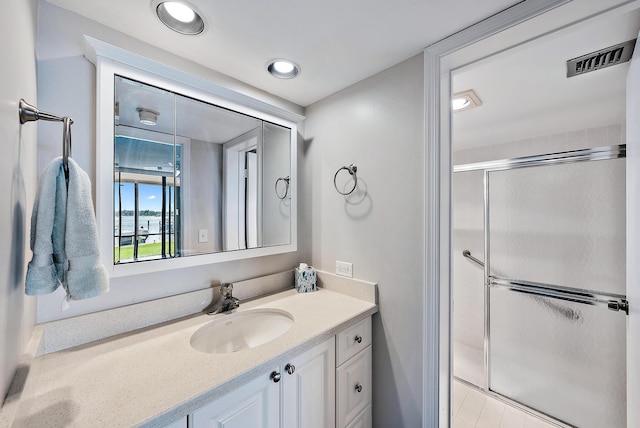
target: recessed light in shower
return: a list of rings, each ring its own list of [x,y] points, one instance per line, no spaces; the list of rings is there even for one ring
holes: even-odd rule
[[[300,67],[292,61],[284,59],[275,59],[270,61],[267,65],[267,71],[275,77],[283,79],[288,79],[296,77],[300,72]]]
[[[480,106],[482,102],[472,88],[469,90],[463,91],[456,93],[452,95],[452,110],[455,112],[466,110]]]
[[[169,28],[179,33],[187,35],[196,35],[202,33],[205,29],[205,23],[203,17],[194,6],[183,0],[175,1],[153,0],[151,5],[160,20]]]
[[[156,111],[149,109],[139,107],[136,109],[139,114],[139,119],[142,124],[150,126],[154,126],[157,124],[157,120],[160,113]]]
[[[452,107],[454,111],[460,110],[470,105],[470,100],[466,98],[456,98],[452,99]]]

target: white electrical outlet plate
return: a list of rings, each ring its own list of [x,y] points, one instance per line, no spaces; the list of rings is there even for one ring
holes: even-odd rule
[[[198,242],[201,243],[207,243],[208,241],[208,230],[206,229],[199,229],[198,232]]]
[[[348,262],[336,261],[336,269],[335,273],[338,275],[348,277],[353,277],[353,264]]]

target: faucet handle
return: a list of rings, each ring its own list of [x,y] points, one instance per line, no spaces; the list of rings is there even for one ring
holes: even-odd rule
[[[233,283],[222,283],[220,287],[220,293],[223,298],[225,298],[232,297],[233,287]]]

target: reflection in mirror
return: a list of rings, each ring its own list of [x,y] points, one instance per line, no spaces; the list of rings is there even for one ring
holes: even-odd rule
[[[259,247],[258,233],[259,201],[257,190],[259,173],[258,153],[261,153],[262,140],[261,129],[258,127],[223,144],[222,148],[224,161],[224,189],[223,193],[224,219],[224,251]]]
[[[291,244],[291,200],[288,192],[291,160],[291,129],[241,113],[116,75],[115,79],[114,150],[114,240],[114,264]],[[281,187],[286,176],[286,191]]]
[[[290,224],[291,202],[289,185],[290,157],[290,129],[271,123],[263,122],[263,170],[264,184],[262,188],[263,194],[263,223],[262,246],[269,246],[283,245],[291,242]]]

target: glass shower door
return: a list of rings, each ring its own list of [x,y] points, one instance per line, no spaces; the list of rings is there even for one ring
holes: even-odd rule
[[[495,392],[571,425],[582,427],[626,427],[626,319],[624,311],[611,311],[625,299],[625,163],[623,158],[597,161],[535,166],[486,172],[488,184],[488,205],[485,210],[489,271],[489,389]]]
[[[493,288],[491,292],[491,304],[490,389],[513,400],[567,423],[581,428],[626,427],[626,353],[625,316],[605,308],[518,293],[507,289]]]

